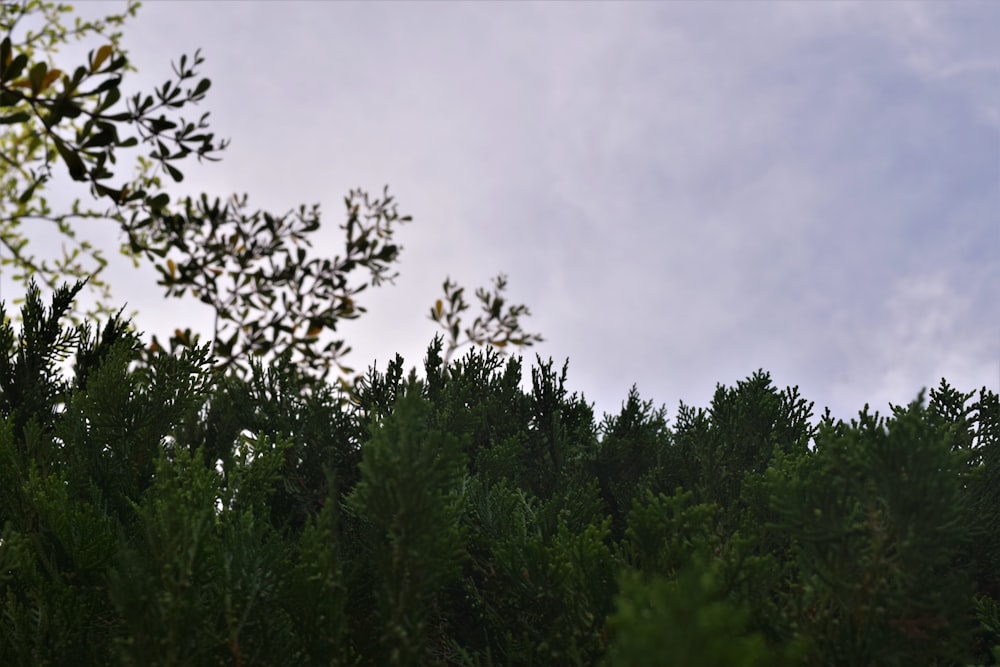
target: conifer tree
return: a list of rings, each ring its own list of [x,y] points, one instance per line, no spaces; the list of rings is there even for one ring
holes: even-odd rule
[[[882,418],[865,411],[849,423],[826,417],[808,427],[797,391],[773,388],[764,372],[719,392],[709,409],[682,408],[673,424],[632,391],[619,412],[597,425],[583,397],[569,391],[568,367],[538,360],[529,390],[521,389],[521,361],[474,349],[444,368],[440,337],[429,346],[423,379],[403,375],[403,359],[368,372],[355,402],[344,404],[335,385],[300,392],[301,376],[288,358],[253,366],[249,377],[218,372],[204,346],[139,364],[142,344],[125,320],[65,324],[78,285],[57,289],[46,306],[38,289],[30,289],[18,322],[2,310],[0,369],[0,654],[5,664],[143,665],[520,664],[987,665],[1000,650],[997,555],[991,526],[998,509],[991,488],[1000,436],[996,393],[958,391],[946,383]],[[739,476],[712,481],[704,461],[685,462],[691,453]]]

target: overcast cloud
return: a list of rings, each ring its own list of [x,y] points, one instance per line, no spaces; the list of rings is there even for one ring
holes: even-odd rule
[[[381,369],[396,351],[417,367],[435,330],[426,313],[449,275],[471,290],[505,271],[511,299],[532,308],[525,327],[547,338],[524,355],[569,359],[569,386],[596,404],[597,413],[617,410],[631,385],[673,415],[678,401],[707,406],[717,382],[732,385],[761,367],[840,417],[850,417],[867,401],[881,411],[946,378],[961,390],[1000,385],[1000,2],[938,3],[763,2],[531,3],[148,2],[125,31],[126,45],[147,86],[163,82],[178,55],[202,48],[213,87],[207,102],[216,130],[233,141],[222,162],[188,172],[187,189],[221,195],[247,191],[252,205],[280,211],[320,201],[331,249],[349,188],[390,189],[414,222],[400,231],[403,253],[398,283],[364,295],[369,313],[341,330],[355,349],[348,361],[361,370],[376,359]],[[179,322],[207,330],[188,302],[162,302],[153,272],[122,267],[109,276],[117,296],[139,310],[140,328],[169,333]]]

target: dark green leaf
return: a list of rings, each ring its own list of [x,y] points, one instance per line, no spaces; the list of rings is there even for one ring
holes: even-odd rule
[[[121,57],[114,59],[111,63],[106,69],[106,71],[115,71],[124,68],[128,62],[126,56],[121,56]]]
[[[48,68],[46,62],[39,62],[32,67],[29,74],[29,79],[32,91],[37,94],[41,90],[43,81],[48,72]]]
[[[71,80],[70,91],[75,90],[87,75],[87,69],[81,66],[77,67]]]
[[[64,141],[56,135],[51,136],[61,157],[66,164],[72,178],[75,180],[81,181],[86,179],[87,170],[77,151],[66,145]]]
[[[94,183],[95,190],[99,196],[106,196],[117,202],[121,199],[121,190],[116,189],[105,186],[98,183]]]
[[[9,34],[0,44],[0,79],[7,80],[3,77],[6,71],[6,64],[8,59],[11,58],[11,42]]]
[[[98,111],[103,111],[110,108],[118,102],[121,96],[120,90],[117,86],[109,89],[100,105]]]
[[[109,77],[102,82],[98,87],[88,93],[84,94],[87,96],[94,95],[98,95],[119,87],[121,81],[121,77]]]
[[[27,55],[22,53],[14,57],[10,65],[5,71],[3,79],[5,81],[10,81],[16,79],[21,73],[27,64],[28,63],[28,59]]]
[[[4,91],[0,92],[0,107],[8,107],[17,105],[23,101],[24,97],[20,92],[11,90],[12,91]]]
[[[116,140],[116,132],[112,129],[103,131],[91,137],[83,144],[82,149],[108,146]]]
[[[37,182],[31,184],[19,198],[18,201],[21,205],[29,202],[38,184]]]
[[[18,112],[6,116],[0,117],[0,124],[14,124],[27,122],[31,117],[30,113],[26,112]]]
[[[148,205],[154,210],[159,211],[166,207],[169,202],[169,195],[165,193],[161,193],[153,197],[148,200]]]
[[[154,119],[150,119],[149,123],[151,131],[158,134],[177,127],[177,124],[164,118],[162,115],[160,118]]]
[[[168,172],[175,182],[180,182],[183,180],[183,176],[182,172],[178,169],[169,164],[165,163],[164,162],[164,166]]]
[[[53,109],[53,115],[50,119],[50,123],[54,125],[58,121],[54,121],[54,117],[77,118],[82,112],[81,107],[67,97],[61,96],[57,101]]]

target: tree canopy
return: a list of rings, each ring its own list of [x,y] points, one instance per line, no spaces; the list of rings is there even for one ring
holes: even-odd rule
[[[398,357],[383,370],[369,369],[349,405],[330,384],[303,394],[299,370],[284,357],[243,377],[214,368],[206,347],[195,346],[136,365],[142,344],[123,320],[60,326],[80,286],[57,289],[48,308],[35,288],[29,292],[18,333],[7,317],[0,336],[0,656],[10,665],[300,665],[325,664],[426,665],[986,665],[1000,657],[998,526],[1000,403],[991,391],[962,392],[945,383],[883,417],[865,410],[849,422],[818,417],[796,388],[778,389],[763,370],[732,387],[720,386],[707,409],[681,405],[671,421],[633,388],[618,414],[596,419],[588,402],[568,388],[568,366],[538,359],[524,391],[520,358],[502,359],[494,349],[475,349],[443,369],[441,337],[428,348],[421,377]],[[67,354],[74,362],[70,374],[59,369]]]

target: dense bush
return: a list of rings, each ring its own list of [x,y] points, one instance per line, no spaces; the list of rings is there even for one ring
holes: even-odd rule
[[[303,382],[286,359],[243,378],[214,372],[207,349],[193,348],[141,361],[140,345],[123,321],[113,319],[99,331],[60,325],[77,291],[64,287],[45,309],[36,290],[29,293],[18,334],[4,313],[0,367],[0,663],[7,665],[554,665],[958,665],[991,663],[1000,638],[1000,532],[1000,408],[994,392],[962,393],[945,384],[883,418],[865,411],[849,423],[814,415],[795,389],[778,390],[763,371],[717,393],[708,409],[680,408],[671,426],[664,412],[631,390],[619,413],[597,421],[585,399],[567,390],[567,368],[540,361],[531,372],[531,391],[521,389],[521,361],[477,350],[445,367],[440,339],[429,348],[421,381],[396,358],[383,373],[373,368],[351,397]]]

